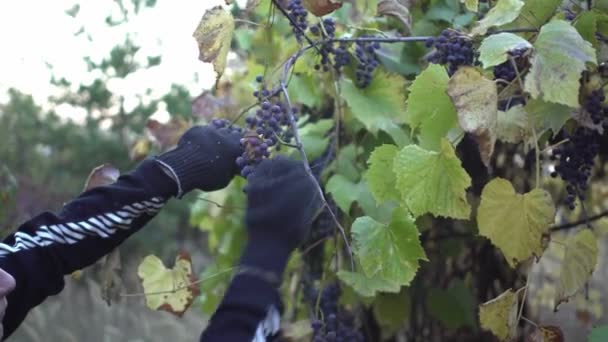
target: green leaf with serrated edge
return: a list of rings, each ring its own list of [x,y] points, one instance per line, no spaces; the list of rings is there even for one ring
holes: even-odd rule
[[[427,260],[426,255],[420,243],[418,230],[409,214],[403,208],[396,208],[393,213],[391,221],[388,225],[378,222],[367,216],[357,218],[351,228],[355,252],[365,275],[370,278],[377,278],[401,285],[408,285],[414,277],[419,266],[419,260]]]
[[[456,329],[467,326],[472,327],[476,326],[475,307],[475,302],[470,289],[464,284],[462,280],[454,280],[448,289],[432,288],[428,291],[426,299],[426,306],[431,316],[439,320],[449,329]]]
[[[603,342],[608,341],[608,325],[603,325],[605,326],[596,327],[592,329],[588,337],[588,342]]]
[[[363,89],[358,88],[351,80],[345,79],[341,81],[341,94],[355,118],[364,124],[366,128],[374,134],[379,130],[386,130],[387,127],[393,124],[395,119],[405,111],[405,100],[403,89],[405,82],[402,77],[395,75],[389,75],[379,69],[374,76],[370,85]]]
[[[500,339],[505,341],[516,336],[518,309],[518,298],[516,293],[510,289],[490,301],[484,303],[479,306],[479,314],[480,324],[483,329],[490,331]]]
[[[340,174],[334,174],[328,181],[326,185],[326,192],[332,195],[332,197],[338,206],[343,212],[348,213],[353,202],[354,202],[358,199],[360,190],[359,189],[359,184],[352,182],[347,178]]]
[[[528,114],[522,105],[518,105],[510,108],[506,111],[498,111],[497,124],[497,139],[506,142],[511,143],[528,142],[534,135],[532,131],[533,127],[533,123],[530,119]]]
[[[534,50],[530,70],[525,79],[525,89],[535,99],[541,99],[545,101],[563,104],[575,108],[579,107],[578,98],[581,72],[586,69],[585,62],[596,63],[595,51],[591,44],[583,39],[577,31],[567,21],[555,20],[542,27],[534,45]]]
[[[360,295],[364,297],[373,297],[379,292],[390,292],[395,293],[399,292],[401,286],[397,284],[386,281],[377,277],[369,278],[362,273],[345,271],[344,269],[337,272],[338,278]]]
[[[503,32],[486,37],[482,42],[478,50],[479,54],[479,60],[482,64],[484,69],[501,64],[508,60],[508,52],[519,49],[527,49],[533,46],[528,41],[523,38],[512,33]]]
[[[153,310],[162,310],[170,312],[180,317],[192,303],[198,294],[198,286],[194,283],[196,280],[192,272],[192,263],[189,255],[182,253],[177,256],[174,267],[171,269],[166,268],[160,259],[153,255],[149,255],[143,259],[138,268],[137,274],[141,280],[145,295],[146,305]]]
[[[554,221],[555,209],[550,194],[543,189],[535,189],[523,195],[516,193],[513,187],[509,181],[501,178],[496,178],[486,185],[482,191],[481,200],[477,215],[479,234],[488,238],[500,249],[511,267],[515,267],[519,263],[534,255],[539,257],[543,254],[542,235],[548,232],[550,224]]]
[[[519,16],[511,23],[503,26],[502,29],[521,28],[535,28],[540,27],[553,17],[557,9],[563,1],[561,0],[526,0],[524,5],[520,12]]]
[[[566,122],[566,121],[572,117],[572,108],[560,104],[547,102],[539,100],[530,99],[524,108],[529,115],[530,120],[534,122],[536,128],[538,129],[537,134],[539,135],[548,129],[551,129],[554,135],[558,133]]]
[[[203,16],[193,35],[198,44],[199,50],[199,59],[204,62],[208,62],[213,63],[213,67],[219,78],[223,73],[226,66],[226,62],[231,43],[235,25],[231,12],[224,10],[222,7],[218,6],[206,11]]]
[[[450,143],[444,139],[441,150],[437,152],[425,150],[415,145],[405,146],[395,157],[393,170],[397,176],[397,186],[401,192],[402,201],[416,217],[426,213],[430,213],[436,216],[440,216],[464,219],[469,218],[471,208],[466,199],[465,189],[471,185],[471,179],[463,168]]]
[[[419,74],[409,88],[409,94],[407,102],[407,109],[405,115],[405,122],[413,129],[419,128],[419,134],[420,146],[427,149],[434,150],[440,150],[441,141],[450,129],[456,126],[457,122],[456,111],[449,97],[446,92],[449,78],[444,67],[435,64],[431,64]]]
[[[524,5],[524,2],[520,0],[499,0],[486,14],[483,19],[481,19],[473,29],[472,32],[473,35],[482,35],[486,33],[488,29],[495,26],[499,26],[507,24],[515,20],[519,15]]]
[[[398,329],[402,328],[405,322],[409,319],[411,310],[411,296],[407,287],[402,287],[400,293],[381,293],[374,299],[373,306],[374,315],[376,319],[386,333],[389,334],[395,333]]]
[[[464,4],[468,11],[476,12],[478,11],[479,1],[480,0],[461,0],[461,3],[465,3]]]
[[[569,238],[566,242],[564,258],[562,262],[559,281],[556,292],[555,303],[555,310],[557,310],[558,305],[563,302],[567,301],[579,291],[590,279],[597,265],[598,253],[598,242],[594,233],[588,229],[584,229]]]
[[[582,38],[591,43],[594,47],[598,48],[599,44],[595,34],[598,30],[598,21],[606,21],[608,17],[606,14],[596,10],[590,11],[583,11],[577,16],[576,20],[573,24],[574,26],[582,37]]]
[[[368,164],[369,168],[365,176],[372,194],[377,202],[381,202],[393,199],[398,200],[400,194],[396,186],[396,175],[392,172],[393,168],[393,160],[398,151],[397,147],[393,145],[383,145],[378,147],[373,151],[368,160]]]
[[[329,137],[327,137],[327,132],[332,128],[334,123],[332,119],[322,119],[315,122],[309,122],[299,129],[302,145],[309,159],[313,160],[321,156],[326,149],[329,143]],[[295,149],[291,149],[292,155],[296,156],[300,153]]]
[[[495,82],[484,77],[480,71],[473,67],[462,67],[457,70],[448,83],[448,94],[456,107],[458,120],[460,127],[466,132],[472,134],[475,138],[478,145],[481,158],[485,165],[489,165],[491,157],[493,153],[496,136],[498,94]]]

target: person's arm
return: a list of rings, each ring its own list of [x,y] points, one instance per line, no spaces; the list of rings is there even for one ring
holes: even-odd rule
[[[290,254],[299,246],[307,235],[315,214],[319,212],[321,200],[313,181],[306,172],[302,163],[278,157],[274,159],[262,161],[248,178],[247,192],[248,204],[246,215],[246,223],[248,234],[248,242],[242,255],[239,268],[218,308],[211,318],[208,326],[201,335],[200,342],[269,341],[278,334],[280,327],[280,317],[283,309],[278,289]]]
[[[8,303],[3,321],[5,339],[15,330],[31,309],[39,304],[47,297],[59,293],[64,287],[63,276],[90,265],[111,251],[152,219],[170,197],[186,193],[195,188],[209,191],[225,187],[237,172],[234,160],[241,152],[239,141],[240,135],[237,131],[198,126],[191,129],[183,135],[176,148],[154,159],[145,160],[133,171],[120,177],[114,184],[91,189],[65,205],[59,214],[45,212],[22,224],[17,231],[0,243],[0,267],[13,276],[17,286],[7,297]]]
[[[22,224],[17,231],[5,239],[0,245],[0,267],[15,278],[16,287],[7,297],[8,304],[3,322],[5,337],[11,334],[25,317],[29,310],[42,302],[46,297],[59,293],[64,287],[63,276],[90,265],[110,252],[149,221],[160,210],[167,199],[177,193],[176,185],[154,160],[146,160],[134,171],[120,177],[116,183],[106,186],[98,187],[83,193],[77,198],[66,204],[59,214],[45,212]]]

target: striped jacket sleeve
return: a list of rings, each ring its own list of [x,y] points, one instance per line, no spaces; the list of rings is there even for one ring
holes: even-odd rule
[[[22,224],[17,231],[6,238],[0,245],[0,267],[12,275],[16,281],[16,287],[7,298],[8,305],[3,321],[5,338],[9,336],[25,318],[30,309],[38,305],[47,297],[59,293],[64,287],[64,276],[90,265],[111,251],[148,222],[163,206],[165,202],[177,192],[176,184],[161,168],[155,161],[149,159],[142,162],[135,170],[122,176],[113,184],[92,189],[83,193],[72,201],[68,202],[58,214],[47,212],[41,214]]]

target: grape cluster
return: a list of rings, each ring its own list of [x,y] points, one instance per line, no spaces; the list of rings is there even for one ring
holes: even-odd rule
[[[246,125],[248,130],[244,134],[240,142],[243,149],[243,154],[236,159],[236,164],[240,168],[242,177],[247,177],[253,172],[256,165],[260,163],[263,159],[270,156],[270,149],[274,147],[275,150],[280,149],[279,141],[289,143],[293,137],[293,133],[290,126],[290,115],[288,106],[285,102],[281,100],[280,92],[275,90],[270,91],[262,84],[261,90],[257,90],[252,94],[261,101],[259,108],[251,115],[245,119]],[[259,83],[263,83],[262,77],[258,76],[255,80]],[[296,113],[296,108],[292,108],[293,113]]]
[[[509,51],[508,54],[510,56],[509,60],[494,67],[494,79],[501,79],[508,82],[512,81],[517,77],[517,73],[521,73],[523,69],[527,67],[528,63],[526,55],[527,49],[514,49],[516,50]],[[511,59],[514,61],[517,68],[517,71],[514,68]]]
[[[355,54],[357,58],[356,85],[360,88],[366,88],[371,82],[373,73],[376,68],[380,64],[376,52],[376,50],[380,48],[380,44],[377,42],[372,42],[356,41]]]
[[[450,29],[444,29],[438,37],[429,38],[426,42],[426,46],[429,48],[434,47],[436,50],[427,57],[428,61],[435,64],[448,65],[448,73],[451,75],[456,72],[459,66],[466,65],[473,65],[475,61],[475,54],[472,41],[465,35],[458,31]]]
[[[320,62],[314,66],[315,70],[329,71],[331,66],[331,56],[333,55],[334,68],[339,71],[343,65],[350,63],[350,56],[348,53],[346,45],[341,43],[336,49],[335,42],[328,42],[319,46]],[[327,38],[334,38],[336,30],[335,21],[331,18],[323,19],[322,27],[320,23],[310,27],[310,32],[315,36],[319,36]]]
[[[363,342],[364,338],[362,334],[353,327],[354,323],[351,317],[339,316],[335,314],[331,314],[326,317],[325,322],[318,320],[312,320],[311,325],[313,332],[313,342]]]
[[[598,125],[602,124],[604,120],[606,114],[608,114],[608,108],[603,104],[606,98],[602,88],[593,90],[585,99],[583,105],[584,109],[588,112],[593,123],[593,124]]]
[[[595,158],[599,152],[599,135],[596,131],[582,127],[578,127],[573,134],[568,137],[569,141],[557,147],[553,152],[551,157],[556,163],[555,170],[550,176],[555,177],[559,176],[567,183],[566,187],[567,195],[564,203],[572,210],[575,208],[575,202],[577,198],[584,202],[585,198],[584,194],[588,187],[588,182],[593,166]]]
[[[228,128],[232,131],[240,133],[242,133],[242,128],[233,125],[232,122],[226,119],[222,119],[216,118],[217,119],[213,119],[210,123],[210,125],[216,129]]]
[[[287,11],[294,22],[290,22],[290,24],[297,40],[300,42],[302,40],[304,33],[308,26],[307,21],[308,12],[303,5],[302,0],[289,0],[287,7]]]

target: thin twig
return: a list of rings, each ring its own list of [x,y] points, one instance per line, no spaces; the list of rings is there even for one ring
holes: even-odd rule
[[[349,256],[352,271],[354,272],[355,268],[352,250],[349,243],[344,229],[326,200],[323,190],[313,174],[305,152],[303,148],[292,107],[292,106],[286,86],[286,80],[290,70],[297,60],[309,47],[304,47],[291,56],[284,65],[280,81],[280,86],[286,101],[290,120],[290,124],[300,155],[305,167],[305,171],[316,186],[318,193],[329,213],[339,229]]]
[[[608,216],[608,210],[605,211],[600,213],[596,215],[583,219],[577,221],[571,222],[564,224],[551,227],[550,230],[551,232],[569,229],[574,228],[580,225],[585,224],[589,222],[595,221],[607,216]]]
[[[237,121],[250,110],[259,104],[260,103],[256,102],[242,109],[236,117],[231,121],[231,125],[234,125],[236,122]]]
[[[212,200],[207,199],[203,197],[199,197],[196,199],[210,203],[218,207],[219,208],[231,209],[244,210],[244,208],[240,207],[231,206],[223,205],[219,203]]]
[[[487,33],[490,35],[492,34],[505,33],[535,33],[539,31],[538,29],[534,28],[514,28],[512,29],[495,30],[491,30]]]
[[[233,21],[236,23],[244,23],[255,26],[264,26],[263,24],[257,23],[249,20],[237,18],[236,17]]]
[[[537,323],[536,323],[529,319],[524,316],[521,316],[521,319],[537,328],[537,329],[541,329],[540,328]]]

